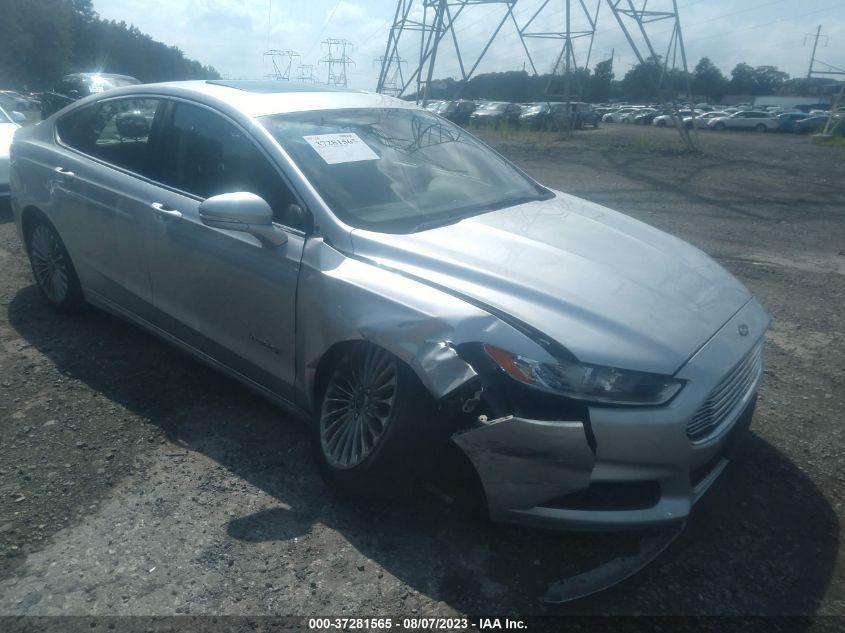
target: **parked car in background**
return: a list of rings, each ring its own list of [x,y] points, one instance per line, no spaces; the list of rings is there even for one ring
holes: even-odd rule
[[[637,123],[637,118],[651,114],[655,114],[659,111],[654,108],[641,108],[625,114],[619,118],[619,123],[626,124]]]
[[[607,113],[601,117],[601,121],[607,123],[619,123],[623,117],[627,115],[632,112],[636,112],[639,108],[629,107],[624,107],[608,113]]]
[[[676,127],[678,119],[682,120],[686,117],[692,117],[693,111],[691,110],[686,109],[678,111],[677,113],[670,112],[654,117],[652,124],[659,127]],[[703,113],[697,111],[694,113],[698,116]]]
[[[683,123],[686,129],[691,129],[695,126],[698,129],[706,128],[708,122],[712,119],[725,116],[724,112],[714,111],[709,112],[705,112],[698,114],[693,118],[691,115],[683,118]]]
[[[809,118],[811,115],[801,112],[786,112],[778,115],[778,126],[777,131],[782,132],[793,132],[797,122]]]
[[[8,112],[15,111],[24,112],[33,109],[37,107],[36,101],[16,91],[8,90],[0,90],[0,106]]]
[[[586,126],[596,128],[599,124],[600,116],[592,108],[591,104],[582,102],[549,102],[547,103],[539,103],[523,111],[520,117],[520,124],[535,130],[563,130],[571,125],[572,129],[581,129]]]
[[[22,114],[16,111],[9,113],[0,106],[0,197],[5,197],[9,195],[10,149],[15,132],[21,127],[19,123],[21,119],[26,120]]]
[[[436,111],[437,114],[459,125],[466,126],[469,122],[471,114],[476,110],[477,106],[473,101],[465,100],[458,100],[456,101],[445,101],[440,104]]]
[[[717,131],[729,129],[748,130],[753,130],[759,132],[774,131],[778,129],[780,123],[777,117],[764,111],[745,110],[734,113],[728,116],[716,117],[709,120],[707,125],[708,129]]]
[[[134,323],[238,380],[304,420],[319,470],[332,489],[347,495],[392,497],[411,491],[449,447],[457,445],[477,473],[492,519],[543,526],[618,529],[680,524],[723,471],[750,424],[763,374],[761,353],[770,315],[745,286],[701,250],[621,213],[543,186],[458,127],[408,102],[382,95],[272,82],[198,81],[122,88],[78,102],[47,121],[17,131],[13,144],[12,213],[43,300],[62,313],[88,302]],[[128,112],[154,122],[143,134],[127,136],[117,131],[119,115]]]
[[[655,117],[665,115],[668,111],[664,109],[652,109],[650,108],[634,114],[633,123],[637,125],[651,125]]]
[[[485,126],[491,126],[497,128],[503,125],[511,127],[518,127],[520,122],[520,116],[522,112],[522,108],[518,105],[514,103],[502,102],[485,102],[478,107],[470,116],[470,124],[478,127]]]
[[[130,76],[105,73],[76,73],[65,76],[52,91],[44,92],[41,97],[41,106],[42,120],[47,118],[67,105],[81,98],[115,88],[142,83],[137,79]]]
[[[793,132],[799,134],[813,134],[822,132],[825,128],[830,118],[830,115],[814,115],[798,121],[794,125]],[[842,135],[845,131],[845,124],[840,122],[835,131],[836,135]],[[841,119],[843,115],[834,115],[834,123]]]

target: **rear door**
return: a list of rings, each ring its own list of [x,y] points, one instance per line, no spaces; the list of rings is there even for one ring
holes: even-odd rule
[[[69,250],[86,293],[96,295],[145,318],[149,318],[152,296],[145,245],[152,218],[148,202],[158,188],[151,180],[155,173],[151,143],[163,109],[163,101],[155,98],[130,97],[104,101],[70,113],[57,122],[58,143],[63,148],[52,165],[52,189],[57,200],[53,219]]]
[[[295,372],[295,302],[299,270],[305,239],[305,222],[289,209],[294,203],[304,208],[273,161],[243,126],[205,106],[177,100],[169,106],[160,161],[163,188],[147,201],[163,211],[152,225],[149,247],[153,296],[161,326],[192,346],[282,397],[293,400]],[[264,246],[251,234],[209,227],[200,221],[198,208],[203,200],[214,195],[246,191],[259,195],[272,206],[277,226],[288,234],[286,243],[277,247]]]

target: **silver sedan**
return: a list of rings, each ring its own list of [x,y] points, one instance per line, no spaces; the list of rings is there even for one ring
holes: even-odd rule
[[[492,519],[557,527],[603,528],[637,527],[681,521],[722,471],[751,418],[762,373],[761,348],[769,314],[744,286],[700,250],[636,220],[539,184],[456,125],[406,102],[380,95],[264,82],[213,81],[131,86],[83,99],[14,137],[11,190],[14,218],[44,299],[63,313],[87,303],[122,316],[235,378],[309,422],[320,471],[332,487],[344,494],[390,496],[412,489],[451,441],[477,470]]]

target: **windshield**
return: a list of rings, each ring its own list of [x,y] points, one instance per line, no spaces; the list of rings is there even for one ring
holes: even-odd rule
[[[125,77],[108,76],[100,75],[91,76],[87,83],[87,89],[90,94],[95,94],[107,91],[115,88],[138,84],[139,82],[133,78]]]
[[[355,227],[391,233],[405,233],[454,222],[462,218],[526,202],[554,197],[552,193],[533,182],[459,127],[427,112],[413,109],[383,109],[369,108],[309,112],[266,116],[259,120],[290,155],[334,212],[345,222]]]
[[[482,105],[479,109],[487,111],[504,111],[508,104],[506,103],[489,103]]]

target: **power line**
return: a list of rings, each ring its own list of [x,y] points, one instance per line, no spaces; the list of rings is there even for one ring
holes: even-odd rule
[[[332,20],[342,0],[337,0],[337,1],[325,22],[324,22],[320,31],[305,56],[308,57],[320,41],[320,40],[329,24]]]

